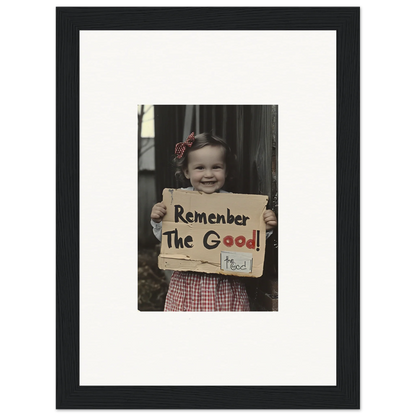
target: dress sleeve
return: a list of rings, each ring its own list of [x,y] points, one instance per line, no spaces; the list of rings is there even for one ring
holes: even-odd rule
[[[266,239],[267,239],[273,234],[273,230],[268,230],[270,231],[266,231]]]
[[[156,238],[160,241],[161,241],[162,231],[162,221],[159,223],[154,222],[151,218],[151,224],[153,228],[153,232]]]

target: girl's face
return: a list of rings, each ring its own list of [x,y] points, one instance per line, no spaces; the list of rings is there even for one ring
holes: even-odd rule
[[[190,180],[191,183],[195,190],[210,194],[220,190],[223,186],[225,182],[226,176],[225,149],[221,146],[212,146],[208,145],[200,149],[190,151],[188,157],[188,165],[184,172],[185,177]]]

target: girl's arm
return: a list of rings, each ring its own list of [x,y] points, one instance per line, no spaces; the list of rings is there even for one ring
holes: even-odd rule
[[[151,218],[151,224],[153,228],[153,232],[156,238],[160,241],[161,241],[162,233],[162,221],[158,223],[155,223]]]
[[[153,232],[156,238],[160,241],[161,241],[162,231],[162,220],[163,218],[166,214],[166,208],[165,203],[161,202],[154,205],[151,212],[151,224],[153,228]]]

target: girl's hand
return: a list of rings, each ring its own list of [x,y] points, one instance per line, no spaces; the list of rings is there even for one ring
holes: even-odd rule
[[[151,218],[154,222],[159,223],[161,222],[163,218],[166,214],[166,207],[164,203],[163,202],[159,202],[153,206],[151,213]]]
[[[267,231],[271,230],[277,226],[277,219],[275,213],[271,210],[266,210],[264,214],[264,219],[266,226],[266,231]]]

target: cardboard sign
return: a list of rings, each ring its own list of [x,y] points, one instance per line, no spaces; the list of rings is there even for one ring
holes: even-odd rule
[[[248,277],[261,277],[263,270],[266,238],[265,225],[263,217],[268,200],[268,196],[224,193],[205,194],[201,192],[170,189],[163,189],[163,201],[167,208],[167,213],[162,222],[162,243],[158,263],[160,269],[191,271]]]

